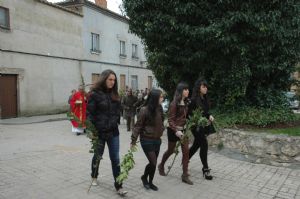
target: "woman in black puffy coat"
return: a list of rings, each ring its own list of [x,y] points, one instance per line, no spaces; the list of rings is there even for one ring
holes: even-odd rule
[[[96,152],[92,160],[92,165],[91,167],[92,171],[91,175],[92,179],[92,185],[96,186],[97,184],[98,171],[99,167],[99,162],[102,158],[104,152],[105,144],[108,144],[109,153],[112,166],[113,176],[115,181],[114,185],[118,194],[125,195],[127,192],[123,190],[122,185],[116,182],[116,178],[120,175],[120,164],[119,151],[120,147],[119,138],[119,131],[118,126],[120,122],[120,107],[121,109],[120,98],[118,92],[118,88],[117,77],[115,73],[111,70],[106,70],[101,73],[99,82],[97,82],[89,98],[87,108],[87,118],[96,128],[98,132],[99,139],[98,147]]]

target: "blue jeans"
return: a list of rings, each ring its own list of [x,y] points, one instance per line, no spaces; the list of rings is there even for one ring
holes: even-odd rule
[[[91,174],[92,178],[97,178],[98,175],[99,163],[102,158],[104,151],[105,147],[105,143],[107,143],[109,150],[109,154],[112,166],[112,170],[115,181],[116,181],[116,179],[120,173],[120,167],[119,148],[120,148],[119,141],[119,136],[113,136],[106,140],[102,140],[104,139],[99,140],[99,143],[97,149],[97,154],[96,156],[96,152],[93,157],[92,162],[91,168],[92,172]],[[97,156],[98,154],[98,158]]]

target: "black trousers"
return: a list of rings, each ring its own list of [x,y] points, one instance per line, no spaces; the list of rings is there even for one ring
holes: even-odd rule
[[[194,140],[193,144],[189,150],[189,158],[191,159],[192,157],[197,151],[200,147],[200,151],[199,153],[201,161],[203,165],[203,168],[208,168],[207,156],[208,152],[208,146],[207,137],[204,132],[202,127],[197,132],[196,130],[192,131],[192,132],[194,136]]]

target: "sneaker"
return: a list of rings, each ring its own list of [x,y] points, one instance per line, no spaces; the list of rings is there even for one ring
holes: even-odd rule
[[[128,192],[124,190],[122,189],[124,188],[121,188],[117,190],[117,193],[121,196],[125,196]]]
[[[78,136],[81,134],[78,132],[75,134]]]
[[[92,178],[92,186],[97,186],[98,185],[97,178]]]

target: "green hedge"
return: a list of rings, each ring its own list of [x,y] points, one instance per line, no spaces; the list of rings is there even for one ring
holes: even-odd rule
[[[288,123],[300,120],[300,116],[299,115],[295,114],[290,110],[286,108],[277,108],[273,109],[265,108],[258,108],[246,107],[244,108],[236,111],[224,112],[217,111],[213,111],[216,121],[220,127],[231,127],[237,125],[248,125],[260,127],[264,127],[278,123]]]

